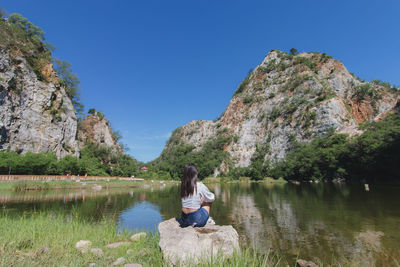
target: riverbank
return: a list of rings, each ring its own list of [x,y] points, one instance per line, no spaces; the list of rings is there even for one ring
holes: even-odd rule
[[[203,180],[204,183],[238,183],[242,182],[249,183],[269,183],[284,184],[289,182],[282,178],[276,179],[269,177],[267,177],[263,179],[257,180],[253,180],[249,177],[241,177],[238,179],[234,179],[227,177],[208,177]]]
[[[85,189],[89,188],[94,189],[130,188],[134,188],[149,185],[170,185],[179,184],[181,181],[171,180],[153,180],[141,178],[115,177],[82,177],[74,176],[70,177],[64,176],[47,176],[12,175],[0,176],[0,190],[26,191],[37,190],[64,189]],[[231,179],[223,177],[208,177],[202,181],[207,184],[216,183],[247,183],[254,182],[261,183],[284,184],[288,182],[281,178],[279,179],[267,178],[260,180],[252,180],[247,177],[242,177],[238,180]]]
[[[165,266],[161,252],[158,246],[159,238],[158,233],[148,233],[143,238],[133,241],[129,238],[135,233],[128,230],[117,234],[115,224],[112,220],[105,220],[98,222],[93,222],[82,220],[72,213],[68,215],[36,213],[19,217],[13,217],[3,214],[0,218],[0,262],[0,266],[88,266],[93,263],[97,266],[111,266],[118,258],[123,258],[124,264],[131,263],[138,263],[144,266]],[[213,259],[213,263],[205,261],[197,266],[246,266],[287,266],[286,262],[270,253],[262,254],[246,249],[234,254],[232,258],[225,260],[219,258]],[[89,240],[92,248],[101,249],[102,253],[82,252],[75,248],[76,243],[81,240]],[[106,246],[117,242],[126,242],[125,244],[116,248],[110,248]]]
[[[136,178],[135,180],[131,179],[123,178],[106,179],[105,177],[101,177],[102,179],[97,179],[93,180],[89,178],[85,179],[67,180],[42,180],[4,181],[0,182],[0,190],[27,191],[33,190],[72,189],[85,189],[90,188],[96,190],[104,189],[121,188],[134,188],[152,184],[156,185],[165,184],[177,184],[179,181],[169,181],[147,180],[144,179],[140,180]]]

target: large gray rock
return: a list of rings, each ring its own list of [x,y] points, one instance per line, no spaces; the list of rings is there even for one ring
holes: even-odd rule
[[[29,66],[24,58],[16,57],[11,57],[9,53],[4,50],[0,50],[0,150],[7,150],[16,151],[20,153],[32,152],[36,153],[41,152],[55,152],[59,158],[69,154],[77,156],[79,153],[78,143],[76,138],[77,128],[77,119],[74,108],[70,99],[67,95],[63,87],[59,85],[56,81],[50,82],[39,81],[35,73]],[[52,69],[51,64],[48,68]]]
[[[231,226],[206,225],[205,227],[197,228],[189,227],[181,228],[175,218],[159,223],[158,229],[160,233],[160,240],[159,245],[162,251],[163,256],[167,263],[174,265],[179,264],[184,265],[190,262],[197,262],[200,260],[210,260],[212,256],[217,256],[219,252],[224,257],[228,257],[232,255],[234,251],[239,249],[238,232]]]

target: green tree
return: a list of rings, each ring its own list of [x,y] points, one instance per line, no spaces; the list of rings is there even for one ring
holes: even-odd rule
[[[78,174],[79,172],[78,162],[78,158],[75,157],[70,155],[67,155],[61,159],[58,163],[58,170],[59,174],[65,174],[69,173],[74,174]]]
[[[29,21],[28,19],[17,13],[11,13],[8,18],[8,22],[19,28],[24,31],[27,35],[29,37],[36,40],[43,41],[44,39],[44,32],[40,27],[36,26]]]
[[[79,86],[80,82],[78,78],[75,73],[73,73],[71,64],[65,61],[60,60],[56,58],[53,62],[54,64],[54,68],[58,75],[60,79],[60,84],[65,87],[65,90],[68,96],[71,100],[77,113],[83,116],[83,111],[84,105],[80,101],[80,88]]]
[[[298,54],[298,50],[295,48],[291,48],[290,51],[291,54],[294,55]]]

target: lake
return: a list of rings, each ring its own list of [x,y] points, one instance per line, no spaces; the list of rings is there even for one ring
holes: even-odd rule
[[[352,185],[329,184],[325,183],[296,185],[292,184],[241,183],[223,184],[215,183],[207,186],[216,194],[216,200],[211,209],[211,215],[218,225],[231,224],[238,231],[241,241],[265,252],[271,249],[280,253],[290,262],[295,262],[296,258],[300,258],[329,264],[335,261],[347,265],[355,262],[365,266],[392,266],[400,263],[400,187],[396,186],[372,185],[367,193],[362,184]],[[163,220],[180,215],[179,186],[146,186],[146,188],[99,190],[94,189],[33,191],[19,193],[7,191],[0,191],[0,208],[11,216],[19,216],[24,213],[28,214],[32,211],[41,211],[55,213],[77,213],[81,217],[88,220],[101,220],[106,217],[115,219],[117,229],[142,229],[156,232],[157,225]]]

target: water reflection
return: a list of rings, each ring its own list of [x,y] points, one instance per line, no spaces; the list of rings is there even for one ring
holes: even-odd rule
[[[231,224],[238,230],[241,240],[263,250],[270,248],[280,251],[289,261],[293,261],[298,257],[319,262],[331,263],[334,259],[347,265],[353,261],[364,266],[394,265],[394,258],[400,263],[400,210],[398,206],[400,189],[395,187],[374,187],[367,193],[361,186],[337,185],[328,184],[282,185],[246,183],[242,184],[210,184],[210,189],[216,193],[216,200],[211,209],[211,214],[217,224]],[[138,229],[155,230],[159,222],[180,215],[179,186],[164,186],[122,190],[108,190],[54,191],[20,194],[0,194],[0,200],[4,209],[17,216],[23,211],[36,210],[56,212],[69,214],[73,211],[83,218],[90,220],[101,220],[105,217],[115,218],[118,229]]]
[[[122,211],[117,224],[117,229],[120,231],[126,229],[144,230],[151,231],[155,231],[159,223],[163,220],[159,210],[158,206],[145,201],[133,204],[134,206],[126,210]]]

